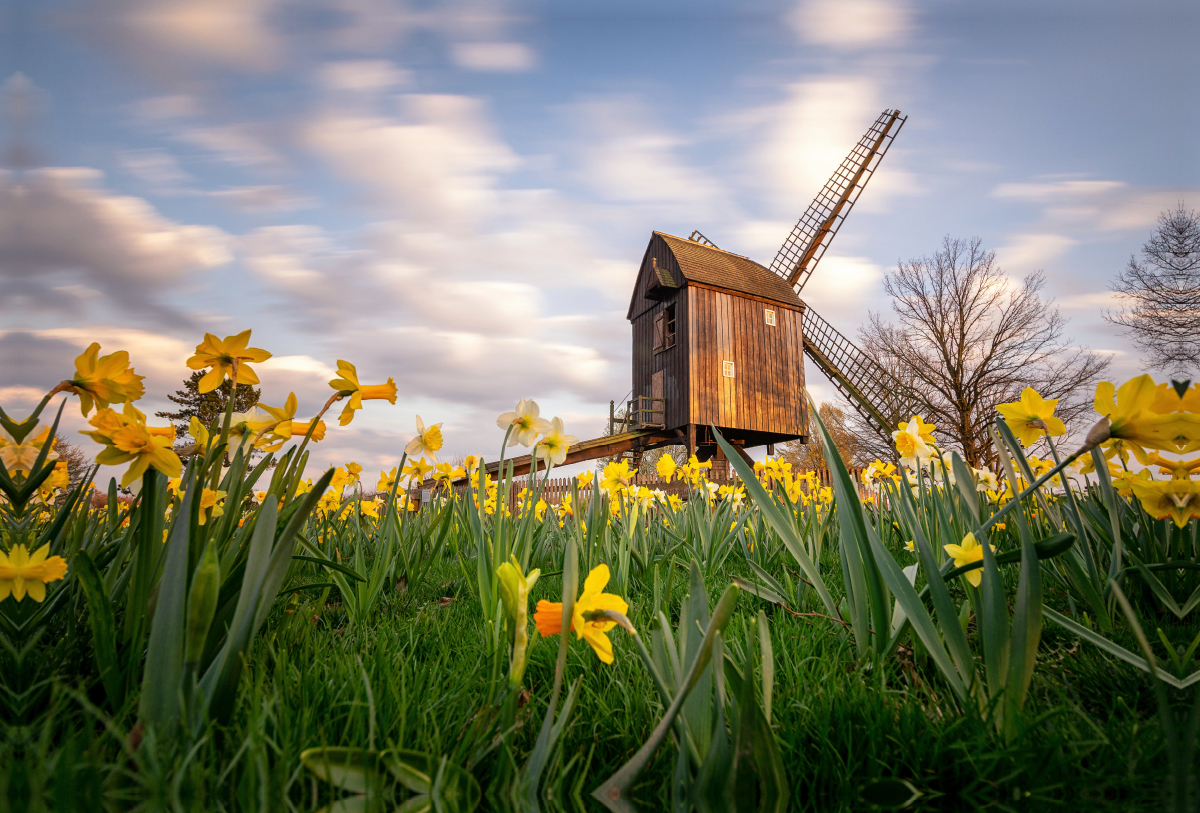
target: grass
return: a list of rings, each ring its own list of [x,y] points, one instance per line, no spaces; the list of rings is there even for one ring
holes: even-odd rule
[[[492,746],[498,734],[493,705],[508,666],[487,652],[480,608],[457,562],[438,562],[415,595],[389,590],[371,623],[350,627],[334,595],[324,610],[299,597],[279,602],[242,675],[238,706],[228,727],[208,726],[194,748],[145,728],[132,732],[108,726],[87,695],[96,687],[83,668],[75,682],[53,681],[46,685],[48,711],[32,727],[5,726],[0,747],[0,797],[19,810],[314,810],[330,800],[329,791],[301,767],[299,752],[318,745],[399,747],[441,754],[470,769],[485,792],[485,809],[505,809],[502,762],[530,752],[551,691],[556,642],[534,642],[524,685],[528,691],[509,750]],[[725,637],[737,649],[760,607],[768,612],[777,659],[773,718],[797,811],[863,810],[860,790],[875,779],[901,778],[923,793],[910,810],[1158,810],[1166,773],[1163,738],[1146,676],[1047,626],[1020,737],[1005,744],[978,714],[959,712],[932,667],[907,650],[880,667],[858,667],[852,647],[827,619],[795,616],[744,593]],[[657,694],[628,637],[615,629],[616,663],[605,667],[582,642],[571,643],[567,680],[583,674],[581,695],[557,759],[546,773],[550,808],[600,810],[589,794],[643,743],[663,712]],[[674,747],[661,748],[634,792],[642,810],[667,809]],[[653,601],[650,586],[634,580],[629,617],[639,629],[649,628]],[[746,567],[732,557],[706,580],[713,597]],[[679,573],[663,606],[674,619],[686,588],[686,561],[675,560]],[[562,583],[552,576],[537,583],[532,600],[558,598]],[[55,634],[71,635],[66,622]]]

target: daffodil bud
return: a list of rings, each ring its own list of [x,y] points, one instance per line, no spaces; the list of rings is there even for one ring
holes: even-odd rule
[[[1110,439],[1111,435],[1111,423],[1109,418],[1105,416],[1090,429],[1086,437],[1084,446],[1081,452],[1085,452],[1095,448]]]
[[[210,542],[194,575],[189,595],[186,622],[185,663],[194,664],[200,660],[216,608],[220,589],[220,564],[214,544]]]

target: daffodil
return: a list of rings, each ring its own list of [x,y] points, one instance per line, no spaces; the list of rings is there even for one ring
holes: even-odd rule
[[[353,419],[354,411],[362,408],[362,400],[387,400],[391,404],[396,404],[397,389],[393,378],[389,377],[385,384],[375,385],[360,385],[355,365],[343,360],[338,360],[337,377],[328,383],[341,397],[349,397],[349,401],[341,413],[339,421],[342,426],[348,425]]]
[[[909,422],[900,422],[897,428],[901,431],[908,431],[916,435],[927,444],[935,444],[935,440],[932,434],[937,425],[926,423],[920,415],[914,415]]]
[[[441,431],[441,423],[436,424],[426,427],[420,415],[416,415],[417,434],[405,447],[406,454],[410,457],[416,457],[427,454],[431,459],[436,461],[436,452],[442,448],[443,442]]]
[[[915,416],[913,420],[899,424],[900,428],[891,434],[901,461],[904,465],[916,468],[929,461],[932,453],[930,447],[923,436],[920,416]]]
[[[276,425],[278,421],[268,413],[261,411],[256,406],[244,412],[231,413],[227,453],[231,458],[240,450],[244,454],[248,453],[250,447],[263,436],[263,434]]]
[[[605,465],[600,483],[600,487],[611,494],[629,484],[631,477],[636,473],[636,469],[631,471],[627,460],[618,462],[611,462]]]
[[[1097,386],[1094,402],[1095,410],[1108,421],[1106,431],[1099,432],[1104,440],[1128,441],[1136,455],[1147,449],[1170,451],[1180,450],[1185,444],[1178,441],[1181,434],[1181,418],[1185,413],[1159,413],[1150,408],[1160,401],[1158,387],[1149,375],[1142,375],[1130,380],[1117,389],[1111,382],[1100,382]]]
[[[252,331],[248,329],[235,335],[220,339],[207,332],[203,342],[197,346],[195,354],[187,360],[188,368],[195,370],[211,368],[201,379],[198,385],[198,393],[203,394],[216,390],[226,378],[232,379],[236,365],[237,385],[253,385],[259,383],[259,377],[249,365],[267,360],[273,354],[262,349],[247,347]]]
[[[1200,519],[1200,481],[1185,479],[1175,479],[1159,481],[1134,479],[1129,484],[1134,494],[1148,514],[1158,519],[1172,519],[1179,529],[1185,528],[1192,518]]]
[[[977,541],[973,533],[968,532],[960,545],[948,544],[943,546],[946,553],[953,558],[955,567],[960,567],[983,560],[983,548]],[[982,569],[978,568],[967,572],[965,576],[968,582],[976,588],[980,585],[982,577]],[[988,545],[993,552],[996,547]]]
[[[659,476],[663,478],[664,482],[670,482],[677,468],[677,465],[673,457],[669,454],[663,453],[657,462],[656,469]]]
[[[390,471],[381,471],[376,488],[377,492],[391,492],[396,483],[397,473],[397,467],[393,467]]]
[[[223,515],[224,511],[224,502],[227,492],[223,490],[216,490],[204,488],[201,496],[200,503],[199,524],[204,526],[209,519],[214,519]]]
[[[612,610],[625,614],[628,610],[628,604],[619,596],[602,592],[611,577],[607,564],[600,564],[590,572],[585,581],[583,592],[574,605],[570,629],[576,632],[578,638],[586,640],[603,663],[610,664],[614,661],[612,646],[606,634],[616,623],[606,620],[585,621],[585,614],[598,610]],[[543,637],[562,633],[563,604],[543,600],[538,602],[534,623]]]
[[[519,444],[527,447],[531,446],[539,433],[539,421],[540,409],[537,403],[531,399],[521,399],[518,403],[515,410],[501,414],[497,419],[497,426],[509,433],[508,447]]]
[[[986,467],[973,470],[976,480],[976,490],[979,492],[987,492],[999,490],[999,482],[996,474]]]
[[[11,475],[20,472],[30,473],[49,436],[50,428],[46,427],[34,438],[19,442],[5,430],[0,429],[0,460]],[[47,462],[57,460],[59,456],[52,446],[46,457]]]
[[[512,664],[510,670],[510,684],[515,687],[520,685],[526,665],[526,655],[528,643],[528,604],[529,596],[540,575],[540,570],[534,569],[528,574],[523,574],[518,560],[513,555],[509,561],[500,565],[496,572],[501,600],[508,620],[512,637]],[[561,603],[558,611],[561,618]]]
[[[360,500],[358,503],[358,507],[362,514],[375,519],[379,518],[378,510],[379,506],[378,502],[371,500]]]
[[[543,420],[539,426],[539,430],[543,436],[537,443],[536,450],[537,457],[542,460],[547,460],[554,465],[562,465],[566,458],[570,445],[578,443],[578,437],[566,434],[561,418],[556,417],[548,422]]]
[[[104,465],[118,465],[124,463],[131,463],[122,479],[122,486],[126,487],[140,477],[152,467],[170,477],[180,477],[182,465],[180,460],[171,447],[171,441],[164,437],[151,435],[144,423],[133,418],[117,414],[111,408],[99,409],[88,422],[96,429],[82,432],[106,447],[96,457],[97,462]]]
[[[433,464],[429,463],[422,458],[417,458],[404,467],[402,474],[411,480],[418,481],[424,480],[426,475],[433,470]]]
[[[576,475],[576,479],[579,489],[586,489],[593,481],[595,477],[595,472],[591,470],[587,470]]]
[[[91,411],[94,404],[103,409],[111,404],[138,400],[144,393],[143,376],[136,375],[129,363],[129,355],[125,350],[99,357],[100,343],[92,343],[75,361],[76,375],[66,383],[64,389],[79,395],[82,414],[86,417]]]
[[[49,556],[49,544],[43,545],[31,555],[23,544],[15,544],[7,554],[0,552],[0,602],[11,594],[17,602],[21,602],[27,594],[36,602],[40,603],[44,600],[46,592],[46,583],[63,579],[67,569],[67,562],[60,556]]]
[[[997,405],[997,409],[1022,446],[1030,446],[1043,436],[1055,437],[1065,434],[1066,428],[1062,421],[1053,414],[1059,399],[1044,399],[1031,387],[1026,387],[1022,392],[1020,400],[1016,402]]]
[[[465,472],[462,468],[454,467],[449,462],[446,462],[435,465],[432,476],[435,482],[445,487],[447,491],[451,490],[455,480],[465,477]]]

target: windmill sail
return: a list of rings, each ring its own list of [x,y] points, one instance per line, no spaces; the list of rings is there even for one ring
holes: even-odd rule
[[[846,157],[800,219],[770,265],[770,270],[788,281],[798,293],[802,290],[838,230],[906,120],[898,110],[885,110]]]
[[[771,263],[770,270],[787,281],[799,293],[806,284],[827,248],[906,120],[898,110],[888,109],[882,113],[846,157],[797,223]],[[808,306],[804,319],[804,351],[864,419],[887,440],[896,417],[915,407],[915,398],[899,381]]]

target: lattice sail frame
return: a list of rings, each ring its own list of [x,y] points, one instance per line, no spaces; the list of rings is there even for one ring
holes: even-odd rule
[[[795,226],[770,265],[770,270],[789,282],[798,293],[802,290],[838,230],[906,120],[898,110],[889,109],[884,111],[847,156],[813,201]]]
[[[894,109],[887,109],[881,114],[843,161],[801,217],[771,263],[770,270],[784,279],[800,294],[826,250],[907,119]],[[901,383],[807,305],[804,320],[804,349],[807,356],[818,366],[862,417],[888,442],[895,416],[915,407],[916,400]]]

